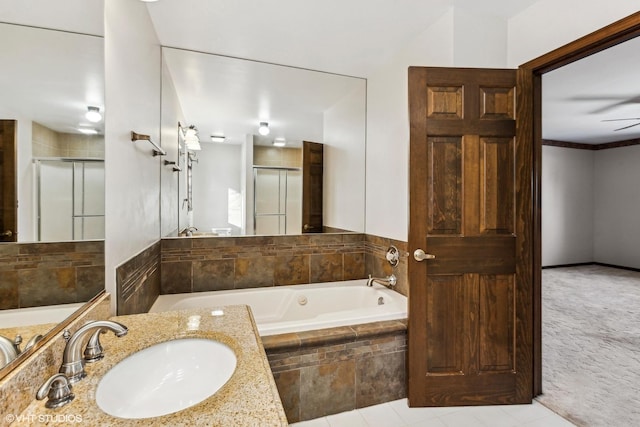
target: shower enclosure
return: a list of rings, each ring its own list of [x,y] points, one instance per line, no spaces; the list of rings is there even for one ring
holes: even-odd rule
[[[302,229],[302,172],[300,168],[254,166],[254,234],[259,235],[292,234],[300,234]]]
[[[105,210],[104,177],[104,160],[84,159],[47,158],[34,160],[36,172],[37,224],[37,231],[38,241],[62,241],[96,239],[104,239],[104,214]]]

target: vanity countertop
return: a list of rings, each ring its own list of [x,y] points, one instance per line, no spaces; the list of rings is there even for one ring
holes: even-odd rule
[[[53,410],[45,408],[44,401],[34,400],[11,426],[56,425],[115,426],[284,426],[288,424],[269,365],[251,314],[246,305],[223,307],[224,315],[213,316],[211,310],[199,309],[121,316],[110,318],[129,327],[129,334],[118,339],[110,331],[100,337],[105,351],[104,360],[86,366],[87,377],[73,385],[74,401],[64,407]],[[94,398],[99,381],[111,367],[133,353],[157,343],[180,338],[209,338],[222,342],[233,349],[237,358],[237,367],[229,381],[214,395],[191,407],[177,412],[159,417],[133,420],[113,417],[100,410]],[[199,327],[188,326],[188,318],[194,315],[200,315]]]

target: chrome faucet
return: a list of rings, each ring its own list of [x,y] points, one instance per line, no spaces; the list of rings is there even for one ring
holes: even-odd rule
[[[89,340],[92,347],[100,347],[98,340],[99,333],[103,330],[110,330],[114,332],[117,337],[122,337],[128,333],[127,327],[117,322],[106,320],[101,320],[88,323],[81,327],[68,339],[63,355],[63,361],[59,371],[67,376],[71,384],[79,381],[86,376],[84,366],[86,362],[82,354],[82,343],[85,337],[93,334]],[[95,354],[90,358],[94,361],[99,359],[102,355],[96,356]]]
[[[195,231],[199,230],[195,227],[191,226],[185,229],[185,235],[188,236],[192,236],[194,231]]]
[[[393,274],[390,275],[385,278],[375,278],[370,275],[369,276],[368,280],[366,285],[370,287],[372,286],[374,282],[385,286],[389,288],[391,288],[395,286],[397,282],[397,277]]]

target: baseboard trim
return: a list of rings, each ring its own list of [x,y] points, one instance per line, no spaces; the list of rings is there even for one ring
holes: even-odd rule
[[[587,266],[594,265],[625,270],[637,272],[640,272],[640,268],[629,267],[597,262],[588,262],[586,263],[579,263],[567,264],[547,266],[543,266],[542,269],[546,269],[563,268],[570,267]]]
[[[587,262],[585,263],[578,263],[564,264],[547,266],[543,266],[542,269],[548,269],[561,268],[572,267],[585,266],[594,265],[598,263],[592,262]]]

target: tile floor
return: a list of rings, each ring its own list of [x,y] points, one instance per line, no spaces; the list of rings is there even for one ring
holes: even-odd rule
[[[416,427],[420,426],[429,427],[554,427],[570,427],[575,425],[545,407],[535,400],[532,405],[513,405],[468,407],[426,408],[408,408],[406,399],[394,401],[307,421],[291,424],[296,427]]]

